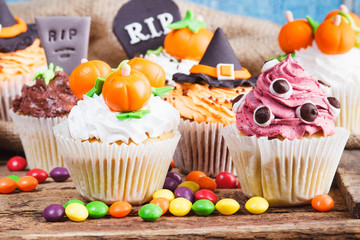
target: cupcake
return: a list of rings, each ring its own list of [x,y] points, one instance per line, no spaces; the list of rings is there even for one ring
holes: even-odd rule
[[[219,27],[216,31],[200,63],[192,67],[189,75],[180,73],[174,74],[173,78],[176,83],[176,87],[168,96],[163,98],[174,106],[179,111],[182,118],[179,127],[182,136],[174,157],[175,164],[182,172],[187,173],[195,170],[199,170],[205,172],[209,176],[215,177],[218,173],[225,171],[234,173],[234,168],[220,132],[223,127],[236,122],[235,115],[231,109],[231,100],[241,93],[245,94],[250,91],[255,84],[255,80],[250,78],[251,76],[247,70],[241,66],[232,49],[223,31]]]
[[[340,104],[336,98],[328,96],[320,84],[289,56],[280,63],[275,59],[268,62],[263,66],[263,72],[257,80],[257,87],[244,96],[240,96],[233,103],[233,109],[236,113],[236,124],[228,126],[223,129],[223,134],[236,168],[243,192],[249,197],[258,196],[263,197],[269,202],[270,206],[287,206],[308,204],[315,195],[328,193],[345,145],[349,135],[349,131],[343,128],[335,127],[336,118],[340,111]]]
[[[151,88],[150,82],[145,73],[133,69],[127,64],[121,64],[119,68],[102,79],[98,77],[92,90],[87,93],[70,112],[68,120],[54,127],[57,144],[65,164],[69,171],[77,190],[86,198],[92,201],[97,200],[110,204],[116,201],[126,201],[132,204],[141,204],[150,200],[153,193],[162,187],[177,144],[180,138],[180,134],[177,129],[180,118],[178,111],[169,104],[161,100],[160,96],[154,96],[164,94],[167,89],[161,88]],[[88,90],[79,89],[84,93]]]
[[[63,166],[63,162],[58,152],[52,127],[64,120],[65,120],[71,108],[75,105],[78,100],[75,95],[71,92],[69,85],[69,76],[58,67],[54,68],[53,64],[49,64],[49,70],[36,74],[34,78],[36,82],[32,85],[24,85],[21,91],[21,95],[16,98],[12,103],[13,107],[10,114],[19,133],[20,137],[25,153],[29,169],[39,168],[49,172],[55,167]]]

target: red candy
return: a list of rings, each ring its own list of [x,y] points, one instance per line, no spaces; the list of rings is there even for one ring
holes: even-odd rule
[[[323,212],[331,210],[334,206],[334,201],[330,196],[325,194],[320,194],[322,195],[318,195],[313,198],[311,204],[312,206],[315,210]]]
[[[7,168],[11,171],[20,171],[24,170],[27,165],[26,159],[20,156],[16,156],[11,158],[10,159],[7,163]]]
[[[215,204],[216,204],[217,200],[217,197],[215,193],[214,192],[207,189],[202,189],[198,191],[195,194],[195,199],[198,200],[205,199],[210,201]]]
[[[41,169],[37,168],[36,168],[34,169],[33,169],[28,172],[27,172],[26,176],[30,176],[35,177],[38,181],[38,183],[40,183],[44,182],[47,178],[48,177],[48,173],[45,171]]]
[[[227,172],[222,172],[218,174],[215,181],[217,185],[217,188],[226,189],[228,189],[235,188],[237,183],[236,177],[231,173]]]
[[[38,180],[34,177],[30,176],[24,176],[18,179],[20,180],[17,181],[17,185],[20,190],[27,192],[34,190],[38,184]]]

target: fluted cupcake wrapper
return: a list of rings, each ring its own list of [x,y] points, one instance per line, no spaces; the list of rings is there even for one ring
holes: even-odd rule
[[[63,166],[63,162],[58,152],[55,137],[53,131],[53,127],[63,121],[67,119],[66,117],[46,118],[39,118],[18,114],[10,110],[9,113],[16,127],[20,137],[21,142],[23,146],[26,157],[28,167],[31,169],[35,168],[39,168],[49,172],[54,168],[59,166]]]
[[[174,161],[177,168],[184,173],[188,173],[197,170],[202,171],[208,175],[208,176],[215,177],[221,172],[230,172],[236,174],[230,155],[227,149],[222,136],[220,132],[224,125],[219,123],[205,123],[207,122],[198,123],[194,121],[185,120],[181,119],[179,126],[179,129],[182,135],[174,156]]]
[[[66,166],[77,189],[82,196],[92,201],[96,200],[104,202],[108,204],[118,201],[126,201],[132,204],[138,205],[151,200],[153,193],[157,190],[162,189],[174,152],[181,135],[178,131],[174,131],[174,137],[170,139],[142,144],[137,145],[133,143],[129,144],[109,144],[96,141],[92,142],[76,140],[70,137],[67,123],[65,122],[55,127],[54,129],[58,147]]]
[[[241,136],[235,125],[231,125],[223,129],[223,134],[233,159],[243,191],[249,197],[258,196],[263,197],[269,202],[270,206],[285,206],[300,205],[309,203],[313,197],[319,194],[328,194],[339,162],[349,135],[349,131],[343,128],[337,128],[334,135],[326,137],[313,137],[291,140],[268,139],[267,137]]]

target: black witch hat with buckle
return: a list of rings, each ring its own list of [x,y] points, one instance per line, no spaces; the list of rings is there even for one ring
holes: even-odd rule
[[[213,37],[206,50],[199,64],[193,66],[190,70],[190,75],[179,73],[173,74],[173,80],[178,83],[183,83],[187,82],[192,83],[200,83],[204,82],[213,87],[234,88],[240,86],[256,86],[256,79],[251,77],[251,75],[247,69],[242,67],[241,66],[231,46],[222,29],[218,28],[215,32]]]

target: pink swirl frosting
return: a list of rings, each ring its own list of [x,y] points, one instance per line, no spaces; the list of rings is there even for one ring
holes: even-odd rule
[[[324,136],[335,134],[335,125],[336,117],[331,110],[327,102],[327,95],[320,85],[317,80],[313,78],[310,74],[305,73],[303,68],[293,60],[290,54],[286,59],[272,67],[264,71],[259,77],[257,81],[257,87],[248,93],[239,106],[236,113],[237,127],[241,132],[249,136],[257,135],[258,137],[263,136],[274,137],[281,136],[287,139],[291,140],[322,131]],[[292,87],[292,95],[287,99],[283,97],[270,93],[270,85],[276,78],[283,78],[287,80]],[[318,115],[315,120],[309,122],[303,121],[296,115],[296,109],[308,101],[312,102],[317,107]],[[260,106],[268,106],[275,118],[271,120],[270,125],[263,127],[254,122],[254,111]]]

